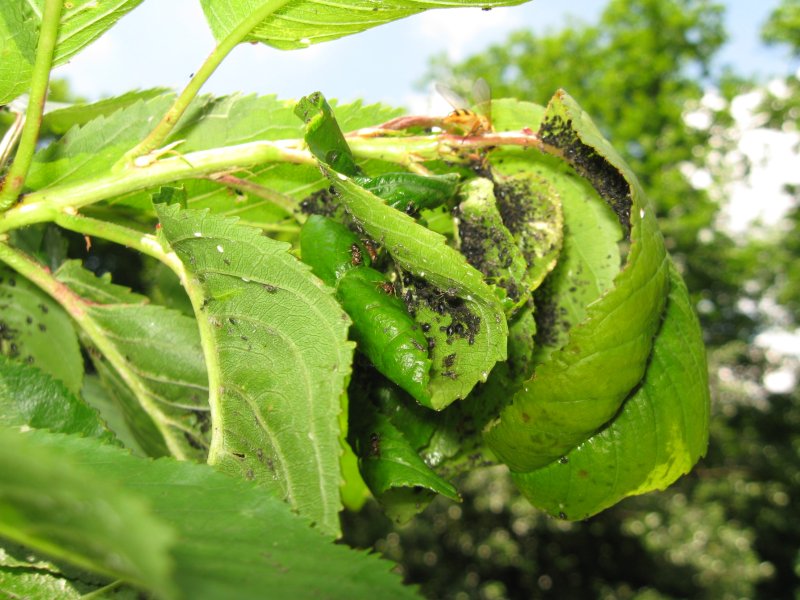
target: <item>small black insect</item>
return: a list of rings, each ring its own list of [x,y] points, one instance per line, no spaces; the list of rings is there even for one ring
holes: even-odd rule
[[[369,435],[370,437],[369,456],[379,458],[381,454],[380,449],[380,435],[374,432]]]

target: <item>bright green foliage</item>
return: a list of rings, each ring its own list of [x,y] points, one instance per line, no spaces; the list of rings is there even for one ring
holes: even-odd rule
[[[131,495],[114,482],[98,476],[97,470],[88,464],[78,464],[65,455],[65,447],[48,447],[40,443],[47,437],[30,438],[3,428],[0,432],[0,505],[0,534],[9,539],[83,568],[99,572],[108,577],[119,578],[144,586],[164,597],[173,597],[174,586],[169,577],[171,566],[168,549],[174,537],[170,528],[152,514],[143,498]],[[89,447],[102,448],[96,441]],[[109,451],[125,456],[118,449]]]
[[[534,287],[527,278],[529,264],[516,243],[514,237],[505,225],[495,199],[493,182],[484,178],[476,178],[464,184],[461,191],[462,199],[458,206],[459,215],[458,224],[459,248],[471,265],[480,271],[489,283],[495,287],[498,296],[502,301],[508,316],[530,299],[529,293]],[[522,197],[533,197],[526,194]]]
[[[369,267],[369,255],[357,236],[343,225],[323,217],[312,215],[305,224],[301,233],[301,249],[303,259],[324,282],[335,289],[336,298],[353,321],[352,336],[359,348],[378,370],[421,402],[429,401],[427,389],[431,364],[428,356],[426,339],[400,299],[395,296],[394,286],[378,271]]]
[[[655,340],[652,355],[643,383],[624,404],[620,413],[610,425],[559,461],[533,473],[513,473],[514,481],[533,504],[546,510],[552,515],[575,520],[587,517],[615,504],[627,496],[665,488],[690,469],[706,451],[710,408],[707,367],[697,319],[691,308],[685,286],[673,266],[670,271],[670,293],[663,321]],[[695,344],[687,345],[686,340],[694,340]]]
[[[340,400],[350,368],[352,346],[345,341],[349,320],[322,283],[309,276],[309,269],[287,253],[288,245],[262,236],[258,231],[206,213],[158,205],[163,240],[181,259],[191,277],[186,283],[200,319],[210,338],[206,340],[206,357],[212,388],[211,406],[213,425],[210,460],[224,471],[263,483],[315,522],[321,530],[334,535],[338,530],[339,492],[339,426]]]
[[[4,104],[27,90],[31,77],[44,0],[36,0],[32,2],[3,2],[0,8],[0,98],[0,104]],[[66,3],[62,12],[54,60],[55,65],[61,64],[93,42],[123,16],[140,4],[142,0],[115,0],[104,2],[93,0],[74,0]]]
[[[800,4],[795,0],[783,0],[779,6],[771,15],[769,19],[764,25],[762,31],[762,37],[767,43],[774,44],[784,43],[789,45],[793,53],[796,55],[800,54]]]
[[[663,243],[657,230],[653,213],[635,179],[616,154],[601,137],[588,118],[563,92],[554,98],[543,118],[540,132],[545,142],[554,145],[569,158],[579,173],[591,181],[617,215],[624,229],[630,231],[630,247],[625,268],[615,280],[615,287],[587,309],[586,319],[572,328],[567,345],[536,368],[536,375],[501,413],[499,422],[490,428],[486,437],[491,448],[515,471],[531,471],[552,462],[586,439],[614,415],[629,392],[641,380],[651,350],[652,338],[659,326],[667,285],[666,259]]]
[[[0,404],[2,411],[0,422],[6,426],[15,426],[43,429],[63,433],[78,433],[88,437],[97,437],[106,441],[113,441],[113,437],[108,431],[96,411],[73,394],[59,381],[51,378],[35,367],[19,363],[0,356]]]
[[[111,97],[88,104],[79,102],[68,106],[60,106],[46,112],[43,116],[43,129],[57,135],[65,135],[72,127],[81,126],[100,117],[107,117],[140,101],[147,102],[152,99],[167,94],[172,95],[169,90],[161,88],[151,88],[153,89],[132,91],[119,96]],[[51,82],[51,86],[58,82]]]
[[[237,0],[233,2],[225,0],[200,0],[215,39],[221,41],[240,27],[245,18],[269,5],[275,10],[246,35],[246,40],[261,42],[284,50],[304,48],[313,44],[332,40],[431,9],[476,6],[487,8],[520,4],[525,0],[491,0],[487,2],[477,3],[472,0],[381,0],[377,2],[363,2],[355,1],[332,4],[321,4],[314,0]]]
[[[102,115],[68,131],[67,134],[36,154],[27,183],[33,189],[79,181],[106,171],[120,158],[129,147],[147,133],[151,126],[147,117],[165,111],[173,99],[173,93],[163,93],[151,98],[141,99],[106,116]]]
[[[81,309],[88,324],[87,334],[94,346],[102,351],[90,354],[106,388],[133,431],[141,433],[138,442],[151,455],[158,456],[177,451],[181,457],[194,455],[204,460],[208,444],[207,378],[196,327],[193,320],[163,307],[147,304],[147,299],[103,278],[97,278],[74,261],[67,261],[56,272],[56,278],[81,299]]]
[[[493,127],[455,133],[443,118],[403,117],[387,106],[329,103],[317,92],[295,104],[269,96],[197,97],[201,85],[231,49],[245,40],[296,49],[436,7],[478,4],[384,0],[335,4],[301,0],[205,0],[202,5],[218,44],[181,94],[156,89],[48,111],[38,136],[35,103],[18,145],[12,135],[3,140],[4,213],[0,219],[0,259],[8,266],[0,285],[0,421],[20,428],[78,433],[95,438],[0,431],[2,536],[16,543],[0,574],[2,592],[25,593],[63,583],[68,592],[90,592],[118,577],[122,599],[139,590],[163,598],[281,597],[413,597],[378,559],[335,545],[342,507],[360,507],[369,489],[396,523],[408,520],[438,495],[458,502],[457,476],[498,461],[508,464],[523,494],[552,514],[579,520],[632,495],[664,487],[691,468],[706,449],[708,409],[703,349],[685,289],[666,252],[654,215],[631,169],[574,99],[558,91],[546,108],[511,98],[495,101]],[[0,7],[0,103],[28,89],[43,91],[48,68],[82,48],[137,2],[46,2],[64,11],[54,58],[38,52],[36,73],[31,73],[42,4],[15,0]],[[649,123],[616,112],[614,135],[642,128],[642,145],[652,150]],[[20,565],[19,552],[53,557],[36,579]],[[654,11],[678,28],[683,22],[673,7]],[[622,18],[625,0],[617,0],[608,14]],[[517,0],[497,0],[480,8],[514,4]],[[55,19],[41,28],[55,36]]]
[[[205,600],[263,597],[264,590],[276,590],[290,598],[372,598],[378,590],[397,598],[416,598],[411,588],[403,588],[398,577],[389,573],[390,565],[374,555],[336,545],[308,527],[308,521],[292,512],[284,502],[266,496],[253,484],[225,476],[208,467],[164,459],[154,461],[134,457],[115,448],[79,438],[49,435],[39,432],[22,435],[0,429],[0,458],[5,472],[15,474],[0,481],[4,535],[10,531],[36,551],[51,553],[70,563],[90,567],[97,552],[106,550],[108,562],[100,572],[157,592],[161,598],[178,597]],[[24,536],[25,518],[37,516],[40,524],[56,518],[58,527],[40,529],[39,537]],[[18,512],[14,520],[6,518],[12,509]]]
[[[384,507],[388,516],[398,523],[404,523],[425,507],[438,494],[455,501],[461,500],[455,487],[435,473],[423,460],[406,435],[395,427],[388,417],[376,411],[368,413],[364,411],[354,418],[353,426],[357,433],[354,446],[357,453],[362,456],[360,466],[363,476],[371,491]]]
[[[54,301],[30,283],[7,269],[0,269],[0,352],[6,356],[32,364],[62,382],[73,393],[78,393],[82,383],[83,363],[76,335],[67,315]]]

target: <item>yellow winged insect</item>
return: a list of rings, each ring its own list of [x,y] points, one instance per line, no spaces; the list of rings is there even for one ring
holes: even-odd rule
[[[466,136],[477,135],[493,131],[491,120],[491,91],[488,83],[482,78],[477,78],[472,87],[472,105],[460,95],[447,86],[440,83],[436,84],[437,92],[455,109],[442,120],[442,127],[450,133],[458,133]]]

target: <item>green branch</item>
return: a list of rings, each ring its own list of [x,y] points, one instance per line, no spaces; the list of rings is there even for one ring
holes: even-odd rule
[[[167,253],[154,235],[137,231],[115,223],[99,220],[76,214],[70,211],[65,211],[56,214],[52,220],[62,228],[88,236],[96,237],[120,244],[156,259],[168,266],[182,281],[185,277],[185,272],[182,264],[173,253]]]
[[[47,92],[52,61],[55,48],[63,3],[62,0],[45,0],[41,27],[32,74],[30,93],[25,119],[16,155],[0,192],[0,211],[4,211],[14,204],[24,185],[37,144]]]
[[[267,162],[284,162],[315,165],[317,161],[306,151],[298,149],[302,142],[294,140],[279,142],[253,142],[236,146],[200,151],[179,156],[162,159],[142,167],[132,167],[81,182],[56,186],[28,194],[23,201],[0,216],[0,232],[35,223],[53,220],[55,216],[69,208],[75,209],[123,194],[173,182],[178,180],[202,177],[232,169],[245,168]]]
[[[257,9],[225,38],[217,46],[207,58],[158,124],[144,140],[138,144],[123,157],[118,165],[124,165],[139,156],[147,155],[161,147],[168,136],[207,80],[230,52],[261,22],[288,3],[291,0],[270,0]]]
[[[228,185],[240,184],[244,181],[232,176],[235,171],[270,162],[283,162],[295,164],[316,165],[318,161],[305,149],[303,140],[282,140],[253,142],[232,146],[194,152],[183,155],[155,160],[142,166],[129,166],[122,170],[80,182],[56,186],[27,194],[22,202],[0,215],[0,233],[31,224],[55,220],[59,215],[109,198],[182,180],[196,178],[221,179],[220,183]],[[423,161],[446,157],[452,160],[463,160],[469,153],[495,146],[508,145],[537,148],[546,152],[552,151],[532,133],[510,132],[467,137],[442,134],[429,136],[393,137],[380,137],[372,135],[348,135],[348,143],[357,158],[381,159],[401,164],[412,170]],[[283,199],[263,188],[256,191],[248,181],[247,191],[265,196],[290,212],[292,208]],[[276,230],[282,230],[284,225],[272,226]]]

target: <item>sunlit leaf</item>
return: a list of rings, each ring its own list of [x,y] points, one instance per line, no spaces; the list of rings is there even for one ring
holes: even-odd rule
[[[551,101],[540,126],[539,136],[595,187],[602,198],[616,214],[630,241],[630,248],[623,268],[614,281],[614,288],[586,308],[586,318],[571,328],[567,345],[536,367],[535,375],[514,398],[487,431],[486,438],[493,452],[515,471],[530,471],[550,463],[584,441],[615,415],[624,399],[643,376],[668,292],[667,261],[662,238],[657,228],[654,211],[647,201],[634,175],[575,102],[561,91]]]
[[[307,47],[316,43],[332,40],[422,12],[429,9],[463,7],[488,8],[520,4],[525,0],[490,0],[482,2],[471,0],[429,1],[407,0],[351,0],[347,2],[327,3],[314,0],[291,0],[279,3],[271,1],[276,8],[247,35],[243,40],[262,42],[280,49],[295,49]],[[253,12],[265,6],[271,0],[200,0],[215,38],[220,41],[226,38]]]
[[[642,384],[624,404],[621,412],[607,427],[571,452],[563,460],[531,473],[513,473],[514,480],[529,500],[552,515],[573,520],[584,519],[618,502],[628,496],[665,488],[691,469],[706,450],[710,407],[706,359],[698,320],[693,311],[685,285],[673,265],[671,272],[671,287],[663,323],[656,337],[651,360]]]
[[[24,436],[0,430],[0,461],[20,451],[39,467],[33,470],[14,468],[15,489],[28,489],[28,496],[2,495],[2,510],[8,507],[29,515],[31,500],[49,499],[45,507],[61,506],[62,499],[79,501],[63,507],[66,514],[50,509],[41,523],[50,524],[49,518],[73,527],[69,519],[77,509],[99,506],[91,524],[73,522],[78,536],[74,544],[84,544],[95,538],[84,535],[86,530],[96,532],[98,544],[103,542],[109,557],[121,561],[130,556],[146,560],[146,566],[156,563],[160,568],[144,581],[129,573],[118,573],[121,578],[147,589],[176,589],[180,597],[196,600],[221,600],[270,597],[309,600],[324,598],[348,600],[370,600],[380,596],[402,599],[418,597],[412,588],[402,586],[400,577],[390,572],[391,564],[377,555],[338,544],[309,527],[308,520],[294,513],[284,502],[264,495],[262,487],[226,476],[208,466],[166,459],[152,460],[135,457],[126,452],[85,439],[33,432]],[[47,544],[51,552],[68,546],[56,529],[43,526],[37,551]],[[121,531],[116,538],[105,539],[103,518],[117,509],[115,519]],[[50,492],[53,481],[64,482],[58,489],[71,492],[71,498]],[[50,484],[35,485],[41,472],[54,474]],[[89,570],[106,573],[91,561]],[[77,565],[76,554],[70,553],[67,559]],[[0,477],[0,489],[9,484]],[[173,542],[167,549],[161,545],[166,541]],[[11,522],[0,518],[1,525]]]
[[[34,366],[14,362],[0,355],[0,423],[7,426],[18,426],[64,433],[76,433],[102,439],[110,443],[114,438],[108,431],[95,410],[73,394],[59,381],[52,378]]]
[[[30,81],[44,4],[44,0],[4,0],[0,5],[0,88],[0,105],[27,91]],[[54,66],[64,63],[107,31],[123,16],[140,4],[142,0],[74,0],[69,2],[64,2],[53,61]]]
[[[350,371],[352,344],[346,341],[349,319],[320,281],[311,275],[310,269],[288,254],[288,244],[271,240],[253,229],[207,213],[158,205],[163,239],[182,261],[192,277],[186,284],[200,300],[194,303],[199,319],[206,319],[212,337],[206,341],[209,374],[214,386],[212,393],[213,435],[209,460],[224,471],[262,482],[312,520],[326,533],[338,533],[340,467],[339,416],[345,381]]]
[[[56,277],[74,292],[92,329],[85,332],[93,347],[90,354],[108,392],[119,405],[138,441],[147,452],[156,456],[164,454],[165,450],[178,456],[205,459],[209,421],[207,378],[195,320],[170,309],[145,303],[146,299],[110,282],[110,278],[99,278],[82,268],[77,261],[67,261],[56,273]]]

